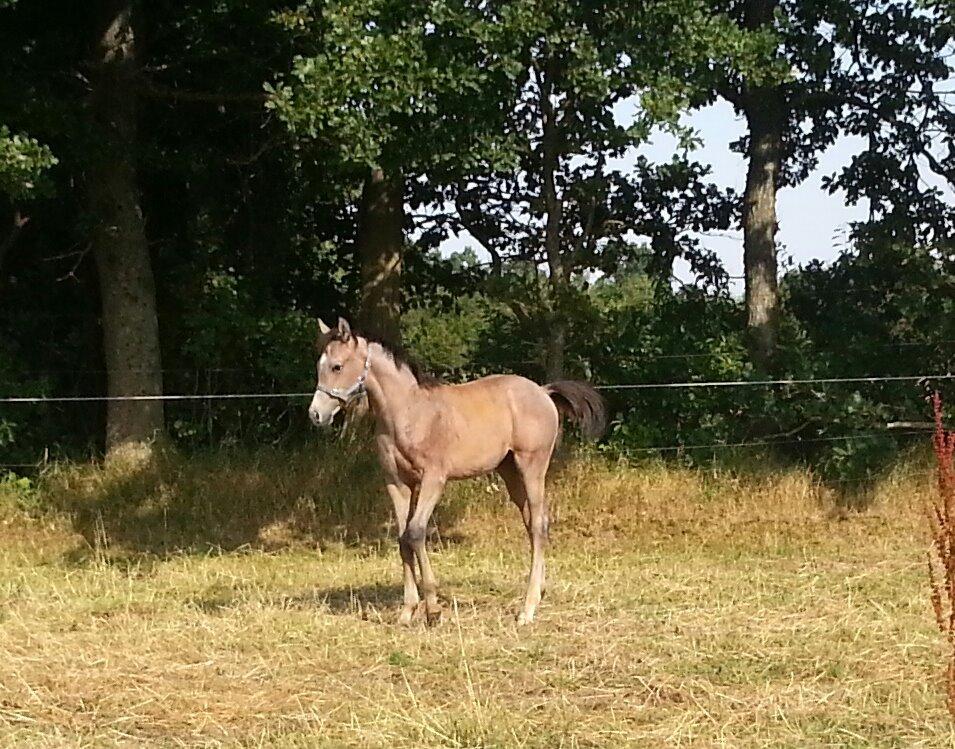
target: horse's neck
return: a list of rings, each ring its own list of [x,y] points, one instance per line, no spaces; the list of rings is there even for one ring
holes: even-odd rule
[[[370,405],[380,428],[392,431],[397,427],[403,413],[410,400],[416,398],[420,391],[416,378],[407,367],[399,367],[391,356],[378,343],[371,343],[371,352],[369,374],[366,383]]]

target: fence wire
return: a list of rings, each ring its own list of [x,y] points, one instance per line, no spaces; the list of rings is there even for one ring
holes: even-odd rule
[[[697,381],[657,383],[601,384],[593,386],[598,390],[679,389],[734,387],[765,387],[825,384],[855,384],[889,382],[924,382],[955,379],[954,373],[896,376],[876,376],[829,378],[783,379],[771,380]],[[153,394],[110,396],[106,395],[88,396],[0,396],[0,403],[13,404],[71,403],[130,401],[193,401],[302,398],[313,396],[313,391],[306,392],[199,394]]]
[[[609,384],[594,386],[601,391],[620,391],[678,389],[804,386],[837,384],[861,384],[899,382],[924,382],[954,380],[954,373],[917,375],[816,378],[764,380],[702,381]],[[43,404],[136,401],[192,402],[294,399],[311,398],[313,391],[297,392],[277,392],[138,395],[118,396],[95,395],[91,396],[0,396],[0,404]],[[702,444],[674,444],[616,450],[619,455],[633,457],[655,453],[736,449],[847,441],[885,436],[886,431],[827,437],[814,437],[783,439],[767,439],[733,442],[717,442]],[[52,463],[43,459],[32,463],[0,463],[0,469],[39,469]],[[908,436],[925,433],[921,430],[913,431],[893,431],[891,436]]]

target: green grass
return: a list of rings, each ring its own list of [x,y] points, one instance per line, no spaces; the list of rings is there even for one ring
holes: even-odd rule
[[[526,542],[519,518],[493,481],[456,484],[443,505],[433,546],[447,616],[439,628],[398,628],[399,564],[373,465],[362,454],[324,463],[314,454],[265,451],[189,459],[164,454],[151,466],[73,467],[46,475],[31,496],[0,498],[0,743],[12,746],[448,746],[452,747],[723,746],[951,746],[955,741],[940,685],[944,651],[929,608],[921,509],[932,488],[927,462],[900,467],[881,484],[866,512],[841,512],[834,497],[802,471],[695,471],[650,464],[635,469],[584,459],[567,463],[553,481],[554,514],[548,591],[535,626],[519,629],[513,624],[527,569]]]

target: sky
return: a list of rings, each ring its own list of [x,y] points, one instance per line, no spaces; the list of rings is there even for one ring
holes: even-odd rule
[[[830,194],[822,189],[822,178],[843,166],[859,149],[859,140],[842,138],[820,156],[819,166],[806,181],[794,188],[784,188],[779,192],[777,209],[779,224],[780,265],[789,260],[801,265],[813,259],[832,261],[847,244],[847,233],[850,222],[867,217],[867,205],[848,206],[842,193]],[[733,187],[741,193],[745,184],[746,166],[743,156],[730,150],[728,145],[745,133],[745,124],[741,117],[736,116],[730,104],[721,101],[684,117],[682,121],[697,130],[703,145],[692,154],[695,159],[712,167],[711,180],[720,186]],[[732,288],[735,293],[742,293],[743,250],[741,233],[737,231],[703,236],[703,246],[716,252],[733,280]],[[638,151],[654,161],[670,161],[677,145],[671,136],[659,135]],[[476,242],[466,233],[445,241],[440,249],[447,253],[470,247],[483,256]],[[690,281],[691,276],[686,265],[679,261],[674,270],[680,279]],[[617,113],[618,120],[627,121],[634,105],[623,104]],[[634,161],[631,156],[616,163],[623,166]]]
[[[842,191],[830,194],[822,188],[823,177],[840,169],[861,149],[861,139],[842,137],[821,155],[817,169],[801,185],[780,189],[777,199],[779,261],[781,269],[787,260],[802,265],[813,259],[828,261],[835,259],[846,246],[850,222],[867,218],[868,204],[848,205]],[[683,118],[683,122],[697,130],[704,144],[694,154],[694,159],[712,167],[711,180],[723,187],[732,187],[742,194],[746,178],[746,163],[743,155],[730,150],[729,145],[745,133],[745,122],[735,114],[730,104],[721,101]],[[732,231],[703,237],[704,245],[718,254],[730,276],[734,278],[734,290],[742,291],[743,253],[742,232]],[[651,159],[667,160],[672,157],[675,143],[671,137],[656,137],[643,151]],[[676,269],[679,277],[690,281],[690,275],[685,264]]]

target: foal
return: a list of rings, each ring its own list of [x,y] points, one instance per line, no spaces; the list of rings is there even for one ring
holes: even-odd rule
[[[320,332],[316,390],[308,412],[315,425],[328,426],[338,411],[365,391],[376,420],[376,442],[388,492],[393,502],[403,568],[404,600],[398,623],[410,624],[423,596],[428,624],[440,619],[436,580],[426,549],[426,526],[448,480],[472,477],[495,471],[503,478],[512,501],[520,508],[531,546],[531,568],[525,600],[517,621],[520,625],[533,621],[544,583],[544,549],[548,528],[548,512],[544,486],[545,477],[560,428],[560,412],[578,423],[585,434],[595,438],[605,430],[604,401],[590,385],[574,381],[561,381],[542,386],[516,375],[494,375],[456,386],[420,380],[408,364],[388,346],[354,333],[342,317],[334,330],[319,320]],[[415,577],[415,559],[420,571],[420,584]]]

